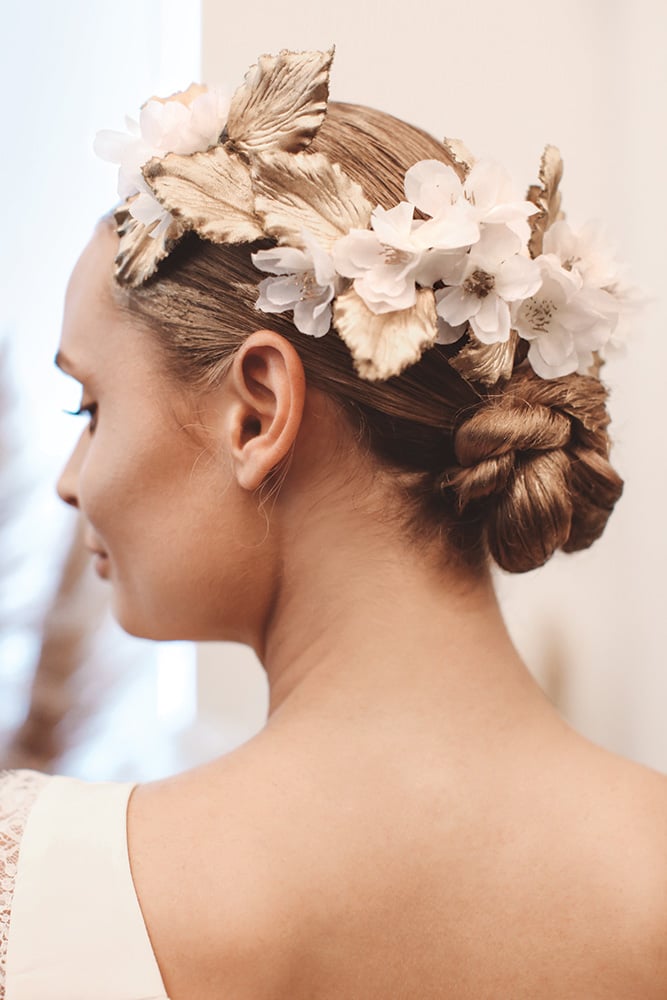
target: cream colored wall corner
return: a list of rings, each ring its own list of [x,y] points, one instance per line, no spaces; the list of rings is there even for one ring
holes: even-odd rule
[[[663,373],[667,367],[667,314],[663,277],[667,203],[662,193],[666,153],[664,96],[667,91],[667,8],[657,0],[563,0],[540,13],[532,0],[453,2],[449,0],[375,0],[364,5],[348,0],[291,0],[287,5],[265,0],[231,6],[218,0],[203,0],[203,77],[209,82],[235,86],[257,54],[287,48],[337,47],[333,76],[333,96],[381,107],[441,135],[462,137],[477,155],[490,154],[506,164],[522,187],[534,180],[543,144],[559,144],[565,159],[564,204],[574,225],[593,217],[603,219],[636,278],[654,299],[625,361],[608,366],[605,377],[612,389],[616,465],[627,480],[626,491],[602,542],[586,553],[556,559],[546,569],[519,579],[501,577],[499,588],[515,638],[527,661],[577,727],[601,744],[667,770],[667,648],[664,577],[667,545],[663,514],[667,484],[664,438]],[[200,705],[205,717],[231,720],[232,710],[241,712],[249,727],[258,725],[265,698],[260,669],[251,654],[236,647],[203,647],[200,654]]]

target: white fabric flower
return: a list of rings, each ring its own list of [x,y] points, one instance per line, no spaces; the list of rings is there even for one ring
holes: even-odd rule
[[[600,355],[605,360],[611,360],[625,355],[629,339],[635,331],[649,300],[639,287],[630,284],[623,277],[613,287],[613,297],[618,308],[618,321],[609,339],[600,349]]]
[[[472,214],[470,207],[465,201],[464,188],[454,169],[438,160],[422,160],[410,167],[406,173],[404,184],[405,198],[424,214],[433,218],[446,218],[454,206],[461,209],[469,218]]]
[[[605,359],[622,353],[630,324],[635,321],[644,303],[638,289],[627,282],[621,266],[609,251],[610,241],[601,226],[595,222],[589,222],[576,233],[564,220],[559,220],[546,231],[543,244],[544,254],[555,254],[564,269],[578,275],[585,290],[598,291],[597,300],[599,310],[610,317],[610,331],[607,339],[595,348]],[[587,370],[592,362],[592,352],[587,357],[581,354],[578,371]]]
[[[468,321],[477,339],[485,344],[507,342],[511,327],[509,303],[524,299],[536,292],[542,281],[539,267],[528,257],[516,253],[516,234],[504,225],[489,225],[484,228],[481,239],[462,260],[448,269],[443,269],[442,278],[447,287],[436,291],[437,313],[448,325],[455,328]]]
[[[454,169],[438,160],[424,160],[417,163],[407,171],[405,181],[406,198],[422,212],[434,219],[451,216],[452,208],[481,225],[506,225],[519,239],[517,250],[525,248],[530,236],[530,228],[526,220],[538,210],[534,204],[520,198],[514,189],[510,175],[500,164],[490,160],[480,160],[475,163],[462,183]]]
[[[151,158],[164,156],[170,152],[185,155],[205,150],[217,142],[226,122],[229,100],[216,88],[207,89],[193,84],[187,91],[165,100],[151,99],[141,109],[139,122],[126,118],[127,133],[104,129],[96,134],[94,150],[101,158],[119,165],[118,194],[124,200],[133,198],[129,206],[130,214],[149,229],[156,221],[160,224],[149,232],[151,236],[158,237],[170,224],[173,218],[160,204],[143,177],[142,168]]]
[[[592,358],[592,352],[601,349],[611,338],[616,325],[618,313],[611,296],[605,291],[585,286],[579,272],[565,270],[556,254],[543,254],[534,261],[539,266],[542,279],[541,287],[534,295],[517,304],[513,317],[513,325],[521,337],[531,342],[528,359],[537,374],[544,378],[560,377],[588,367]]]
[[[516,254],[525,251],[530,234],[527,218],[536,211],[535,205],[517,198],[505,169],[486,160],[475,164],[463,184],[453,168],[437,160],[422,160],[412,166],[406,173],[404,185],[407,200],[388,210],[377,207],[371,218],[372,231],[354,231],[336,242],[333,253],[338,272],[354,280],[354,288],[374,314],[409,308],[415,303],[417,286],[431,286],[440,281],[459,286],[455,292],[438,293],[439,302],[446,303],[438,311],[446,325],[441,326],[439,337],[453,339],[456,328],[474,315],[480,338],[489,344],[509,337],[509,303],[535,289],[535,271],[526,257],[509,262]],[[485,229],[493,232],[483,259],[487,260],[492,242],[497,247],[491,271],[467,252],[478,243]],[[473,287],[473,272],[485,270],[488,278]],[[502,231],[504,257],[498,257],[498,243]],[[430,218],[414,220],[414,208]],[[493,287],[497,294],[488,295]]]
[[[354,280],[355,290],[372,312],[378,314],[405,309],[414,305],[416,300],[415,272],[419,261],[419,251],[411,247],[410,240],[413,218],[413,206],[404,202],[387,211],[375,209],[370,224],[378,223],[382,235],[370,230],[353,230],[346,236],[336,241],[332,249],[335,266],[338,273]]]
[[[473,207],[475,219],[478,223],[488,225],[504,225],[515,234],[518,240],[517,251],[526,248],[530,237],[529,217],[538,211],[537,207],[531,202],[521,199],[516,193],[510,176],[503,166],[491,160],[479,160],[473,166],[465,180],[464,187],[465,195]]]
[[[354,279],[354,288],[371,311],[377,314],[410,308],[416,303],[416,282],[427,284],[422,271],[427,254],[439,251],[447,253],[457,249],[462,253],[479,238],[479,228],[463,205],[450,205],[447,213],[428,220],[414,220],[414,205],[409,202],[403,202],[388,210],[378,206],[371,215],[372,230],[354,230],[334,243],[333,253],[336,270],[343,276]]]
[[[302,238],[305,249],[282,247],[259,251],[251,255],[255,267],[276,276],[267,278],[260,282],[256,308],[267,313],[279,313],[292,310],[295,325],[301,332],[319,338],[327,333],[331,325],[332,316],[331,303],[337,291],[337,279],[331,255],[324,250],[310,233],[303,231]]]
[[[406,173],[404,184],[406,199],[417,207],[425,214],[432,217],[438,216],[464,197],[463,185],[454,169],[438,160],[422,160],[410,167]]]
[[[590,287],[613,289],[620,281],[620,268],[609,253],[609,242],[602,229],[595,222],[589,222],[576,234],[566,222],[562,220],[553,224],[544,234],[543,249],[544,254],[556,254],[565,270],[574,271],[580,275],[584,284]]]

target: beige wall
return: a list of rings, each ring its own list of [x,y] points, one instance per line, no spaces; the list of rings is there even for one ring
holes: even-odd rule
[[[476,154],[490,154],[504,162],[522,187],[534,180],[543,144],[559,144],[565,159],[564,200],[569,219],[576,224],[595,216],[604,220],[637,279],[654,298],[625,361],[608,366],[606,378],[612,389],[616,463],[627,480],[626,492],[602,542],[588,553],[555,559],[546,569],[519,579],[501,578],[498,584],[516,640],[530,665],[581,730],[608,746],[667,770],[667,667],[663,572],[667,545],[663,516],[667,478],[663,438],[662,375],[667,362],[667,315],[663,278],[667,206],[664,194],[667,13],[659,0],[566,0],[539,6],[530,0],[459,2],[432,0],[368,2],[300,0],[231,5],[217,0],[203,0],[203,79],[234,87],[259,52],[337,45],[332,96],[376,105],[441,135],[461,136]],[[241,718],[233,739],[260,725],[266,697],[261,670],[249,653],[236,647],[207,647],[201,652],[200,699],[203,714],[214,725]]]

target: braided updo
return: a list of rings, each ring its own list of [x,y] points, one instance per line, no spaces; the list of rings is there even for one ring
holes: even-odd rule
[[[334,397],[359,439],[391,471],[400,496],[403,525],[418,542],[442,539],[447,553],[475,571],[491,556],[505,571],[524,572],[543,564],[558,548],[569,552],[587,547],[600,535],[623,486],[610,464],[606,391],[596,376],[573,375],[543,381],[518,353],[497,379],[477,378],[457,370],[457,348],[436,345],[399,376],[377,383],[362,380],[354,370],[349,352],[334,330],[318,339],[300,333],[285,314],[265,316],[255,310],[260,277],[249,255],[267,243],[239,246],[217,245],[188,234],[161,265],[155,277],[138,288],[124,291],[120,301],[155,332],[173,377],[197,387],[210,385],[223,375],[243,338],[266,323],[293,343],[302,360],[309,383]],[[330,103],[325,121],[310,148],[324,153],[362,186],[370,202],[388,207],[401,200],[404,174],[413,163],[428,158],[449,162],[444,147],[429,135],[386,114],[359,106]]]
[[[441,488],[454,494],[458,513],[478,522],[491,556],[505,570],[520,572],[540,566],[558,549],[570,552],[588,547],[602,533],[613,506],[622,493],[622,482],[608,461],[609,444],[605,389],[597,378],[574,375],[547,381],[539,379],[530,369],[516,372],[498,394],[487,397],[457,429],[454,436],[455,463],[441,478]]]

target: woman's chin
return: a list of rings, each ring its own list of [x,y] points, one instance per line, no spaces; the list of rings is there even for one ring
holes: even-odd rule
[[[118,624],[126,633],[137,638],[155,641],[166,641],[179,640],[185,638],[174,624],[167,623],[159,616],[139,612],[136,607],[129,607],[124,602],[113,599],[112,604],[112,613]]]
[[[112,586],[111,609],[113,616],[121,628],[128,634],[138,638],[160,642],[178,641],[199,642],[211,642],[228,641],[254,646],[252,633],[238,628],[238,622],[221,621],[219,615],[202,614],[200,605],[187,604],[182,598],[172,607],[167,606],[164,600],[151,603],[135,593],[131,594],[118,585],[118,579]]]
[[[198,631],[195,623],[189,623],[172,619],[163,612],[154,615],[146,613],[139,613],[136,608],[130,608],[114,601],[112,607],[112,613],[118,624],[125,632],[134,637],[158,642],[181,641],[197,641],[212,638]]]

